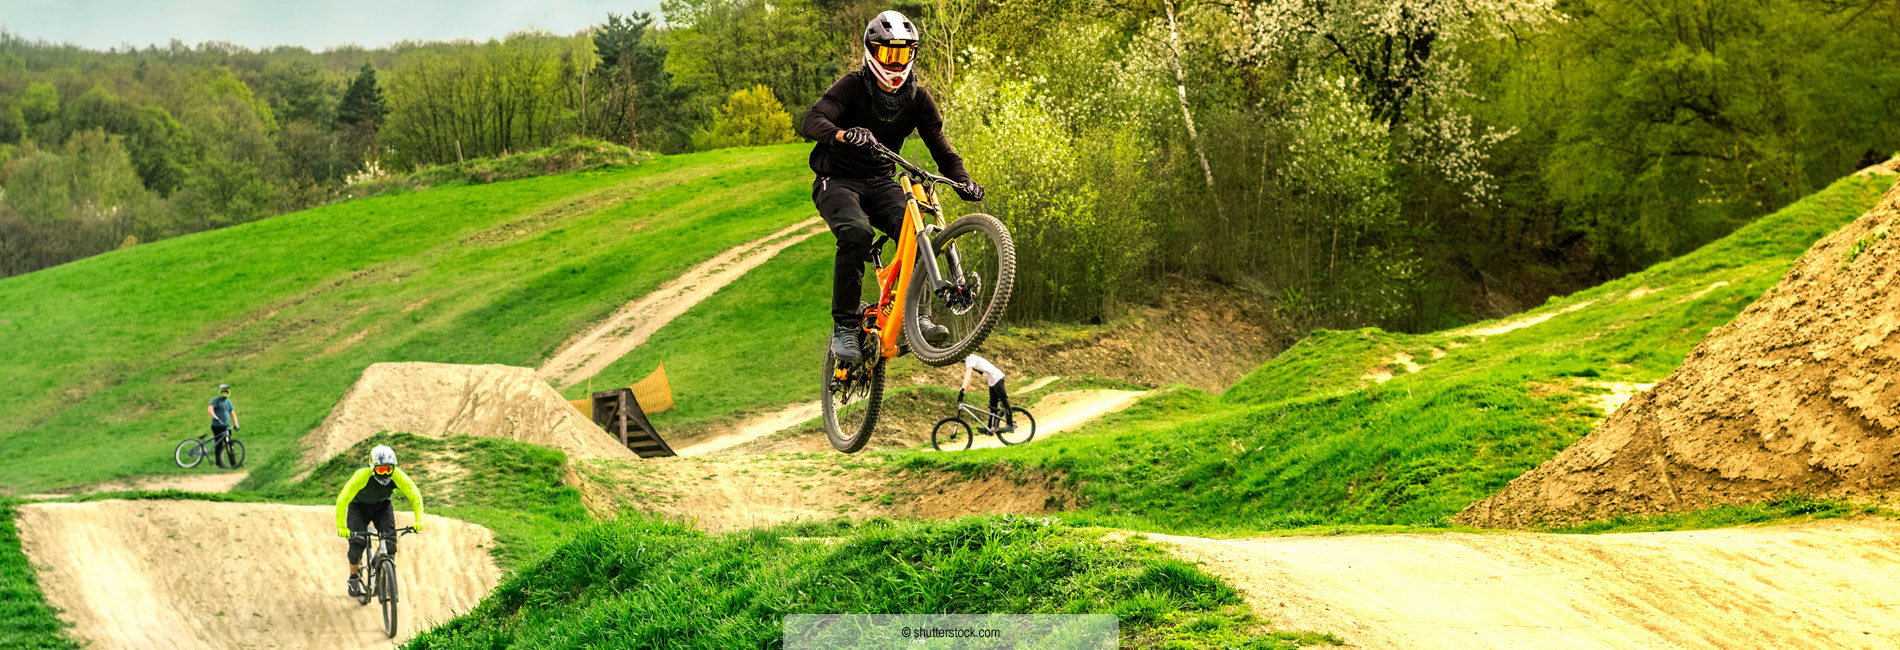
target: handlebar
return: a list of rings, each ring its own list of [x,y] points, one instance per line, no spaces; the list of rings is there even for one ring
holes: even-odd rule
[[[403,535],[412,534],[416,532],[413,527],[403,527],[387,532],[378,531],[375,536],[387,539],[395,538]],[[366,531],[359,533],[352,533],[350,539],[367,539],[372,536],[370,532]]]
[[[876,156],[901,168],[915,178],[927,182],[946,185],[961,191],[970,189],[964,184],[954,181],[946,177],[930,172],[904,158],[880,143],[873,141],[863,146]]]

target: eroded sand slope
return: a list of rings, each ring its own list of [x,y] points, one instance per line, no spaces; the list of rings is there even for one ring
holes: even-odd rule
[[[343,591],[347,574],[346,541],[336,537],[332,508],[273,504],[111,500],[96,502],[21,505],[17,521],[26,555],[39,570],[39,579],[48,600],[94,650],[238,648],[385,648],[394,645],[383,633],[377,605],[361,606]],[[487,528],[431,515],[425,532],[403,538],[398,557],[402,604],[398,641],[473,607],[499,581],[500,572],[487,552],[494,540]],[[412,519],[403,511],[397,522],[406,526]]]

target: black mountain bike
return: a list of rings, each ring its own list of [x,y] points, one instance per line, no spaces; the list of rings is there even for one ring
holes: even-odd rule
[[[994,435],[1005,445],[1023,444],[1032,440],[1036,431],[1036,423],[1032,413],[1021,407],[1012,407],[1008,410],[1015,416],[1015,430],[1002,433],[995,433],[1006,421],[1003,414],[974,407],[964,402],[960,393],[953,415],[937,422],[932,431],[932,447],[939,451],[954,450],[966,450],[972,447],[975,435]],[[980,425],[973,427],[962,415],[967,415]]]
[[[212,433],[206,433],[197,437],[184,440],[175,449],[175,461],[181,468],[191,468],[197,466],[216,449]],[[224,462],[231,468],[241,467],[245,459],[245,448],[243,443],[235,439],[236,429],[231,429],[225,436]]]
[[[871,258],[880,295],[876,303],[863,303],[859,339],[864,358],[852,364],[835,358],[827,348],[823,370],[822,415],[829,440],[838,451],[852,454],[864,448],[877,423],[884,387],[886,362],[909,353],[928,366],[939,367],[956,363],[981,346],[1006,310],[1015,275],[1015,250],[1008,229],[993,216],[976,212],[947,221],[951,216],[937,199],[936,186],[962,187],[954,181],[923,169],[873,142],[866,147],[901,170],[897,180],[908,200],[895,240],[897,249],[887,265],[881,249],[894,238],[882,234],[873,241]],[[919,326],[922,318],[950,332],[936,343],[926,339]]]
[[[398,583],[394,555],[396,538],[416,532],[413,527],[403,527],[387,533],[378,532],[375,536],[380,538],[381,544],[371,542],[364,572],[363,588],[358,598],[360,605],[367,605],[373,597],[381,604],[382,614],[386,635],[390,638],[396,637],[398,620]],[[352,539],[372,539],[372,532],[352,533]]]

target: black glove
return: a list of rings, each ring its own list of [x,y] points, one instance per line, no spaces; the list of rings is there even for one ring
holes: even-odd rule
[[[983,200],[985,193],[984,188],[972,180],[966,181],[964,185],[955,187],[955,190],[959,197],[965,201],[972,202],[977,202]]]
[[[864,146],[876,141],[874,134],[868,128],[862,127],[853,127],[844,131],[842,139],[844,143],[856,146]]]

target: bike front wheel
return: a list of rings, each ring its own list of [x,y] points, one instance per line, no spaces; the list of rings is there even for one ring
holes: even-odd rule
[[[1004,445],[1017,445],[1027,443],[1033,439],[1036,431],[1036,423],[1034,417],[1026,409],[1019,407],[1013,407],[1010,409],[1016,430],[1006,433],[999,433],[998,438]]]
[[[933,427],[931,438],[933,448],[939,451],[967,450],[973,445],[973,437],[970,425],[959,418],[952,417],[941,420]]]
[[[238,468],[242,467],[246,457],[244,444],[240,441],[232,440],[227,443],[226,450],[227,455],[226,460],[229,464],[231,468]]]
[[[1016,260],[1012,237],[1005,226],[993,216],[977,213],[957,219],[931,241],[935,255],[920,258],[907,291],[904,309],[904,335],[909,348],[924,364],[939,367],[955,364],[980,347],[1005,312],[1013,287]],[[950,331],[936,343],[930,342],[920,325],[921,318]],[[928,265],[934,264],[945,285],[932,287]]]
[[[196,439],[187,439],[179,444],[175,451],[175,463],[182,468],[193,468],[203,461],[204,452],[204,445]]]
[[[398,593],[396,572],[393,561],[383,560],[382,569],[378,571],[378,589],[377,597],[381,605],[386,634],[389,638],[393,638],[397,635],[398,615]]]
[[[828,438],[836,450],[845,453],[854,453],[864,448],[877,424],[884,386],[885,360],[880,357],[868,362],[841,365],[828,350],[824,362],[822,408],[823,420]]]

